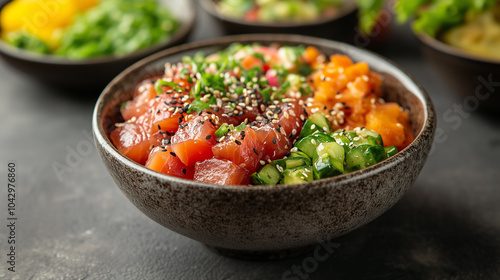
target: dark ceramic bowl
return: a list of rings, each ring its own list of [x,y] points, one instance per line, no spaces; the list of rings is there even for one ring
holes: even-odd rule
[[[314,21],[304,22],[277,22],[273,23],[259,22],[251,22],[241,19],[223,16],[218,10],[217,3],[220,0],[199,0],[203,9],[215,19],[228,34],[263,33],[275,33],[298,34],[340,40],[346,40],[353,37],[356,31],[357,17],[357,7],[353,0],[346,0],[346,3],[340,8],[338,14],[332,17],[321,17]]]
[[[168,47],[185,41],[193,26],[195,19],[195,12],[196,10],[192,1],[160,0],[161,3],[165,5],[180,22],[180,27],[174,35],[168,41],[151,46],[128,55],[117,57],[109,56],[78,61],[66,59],[48,55],[39,55],[13,47],[0,39],[0,54],[7,63],[22,72],[46,84],[74,89],[91,89],[98,88],[102,89],[110,80],[126,68],[138,60]],[[0,7],[1,10],[10,1],[4,1]]]
[[[371,221],[392,207],[404,194],[415,180],[424,165],[432,144],[436,122],[434,109],[429,97],[422,87],[397,66],[380,56],[342,43],[296,35],[270,35],[243,35],[226,37],[209,41],[192,43],[172,48],[149,57],[131,66],[112,81],[98,99],[93,116],[93,130],[97,147],[101,157],[115,182],[132,203],[153,220],[173,231],[203,243],[228,255],[240,257],[280,257],[295,253],[321,240],[325,240],[345,234]],[[416,139],[406,148],[396,155],[380,163],[365,169],[340,176],[297,185],[259,186],[219,186],[171,177],[148,169],[127,158],[114,147],[107,136],[120,117],[119,109],[121,103],[131,99],[135,86],[144,79],[162,74],[166,62],[176,63],[184,56],[203,51],[208,54],[226,48],[231,42],[293,45],[305,44],[315,46],[327,54],[343,53],[358,61],[366,61],[376,71],[383,75],[386,100],[395,101],[408,110]]]
[[[415,36],[420,40],[422,50],[425,57],[432,67],[436,69],[440,76],[449,86],[455,92],[462,98],[461,104],[469,111],[474,111],[479,108],[500,115],[500,59],[488,58],[471,54],[446,44],[425,34],[419,34]]]

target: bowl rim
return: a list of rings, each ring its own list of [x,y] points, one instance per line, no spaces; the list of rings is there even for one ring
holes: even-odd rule
[[[225,16],[218,12],[216,5],[213,0],[199,0],[201,7],[213,17],[217,18],[221,21],[225,21],[244,26],[259,28],[284,28],[313,27],[335,21],[344,17],[356,11],[357,6],[353,0],[346,0],[346,1],[339,10],[339,13],[334,16],[328,17],[320,17],[317,19],[312,21],[298,22],[289,21],[285,22],[258,22],[260,21],[252,22],[243,20],[236,17],[231,17]]]
[[[138,50],[122,56],[107,55],[88,59],[78,60],[72,60],[64,57],[60,57],[53,55],[48,55],[40,54],[17,48],[9,44],[0,37],[0,54],[9,56],[19,60],[28,61],[41,64],[54,65],[81,66],[100,65],[112,63],[119,61],[137,60],[144,57],[181,42],[193,29],[197,16],[197,10],[193,0],[183,0],[189,8],[190,13],[188,15],[185,19],[180,21],[180,25],[177,31],[173,33],[171,37],[167,40]],[[14,0],[11,0],[0,3],[0,12],[9,3]],[[177,16],[176,20],[180,20]],[[173,14],[174,18],[177,15]]]
[[[95,143],[121,163],[146,174],[155,177],[164,182],[173,182],[178,186],[208,188],[240,192],[271,191],[279,191],[285,189],[309,188],[324,185],[317,182],[328,182],[328,186],[338,188],[351,182],[369,177],[376,173],[383,171],[408,159],[407,153],[422,142],[425,133],[434,133],[436,125],[436,113],[430,97],[423,87],[412,76],[389,59],[377,54],[345,43],[313,37],[300,35],[276,34],[244,34],[242,35],[235,35],[184,44],[167,49],[147,57],[137,62],[123,71],[108,84],[99,97],[94,108],[92,119],[92,130],[94,135]],[[238,185],[217,185],[179,178],[154,171],[133,161],[118,151],[107,137],[102,125],[103,112],[107,105],[103,103],[104,97],[112,93],[111,89],[130,73],[149,64],[168,56],[187,51],[228,44],[240,41],[246,41],[271,43],[275,41],[287,41],[294,44],[316,45],[341,51],[350,50],[361,55],[370,56],[376,60],[385,63],[395,71],[403,78],[414,85],[412,87],[417,93],[405,86],[410,92],[422,102],[424,122],[420,131],[409,145],[395,155],[379,163],[363,169],[333,177],[316,180],[307,183],[269,186],[255,185],[249,187]]]
[[[421,43],[441,52],[455,57],[468,60],[496,65],[500,64],[500,58],[492,58],[471,53],[445,43],[431,36],[424,32],[417,32],[412,28],[413,33]]]

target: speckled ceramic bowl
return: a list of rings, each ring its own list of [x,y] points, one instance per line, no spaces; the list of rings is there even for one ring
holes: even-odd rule
[[[98,99],[93,116],[93,129],[99,153],[115,182],[132,203],[153,220],[171,230],[200,242],[228,255],[240,257],[281,257],[298,252],[302,249],[315,244],[320,240],[327,240],[347,233],[369,222],[384,213],[400,199],[416,179],[425,162],[432,143],[436,122],[434,109],[429,97],[422,87],[397,66],[378,55],[341,43],[296,35],[239,35],[178,46],[151,56],[131,66],[112,81]],[[232,42],[293,45],[303,44],[316,46],[326,54],[342,53],[348,55],[356,61],[366,61],[376,71],[383,75],[386,100],[395,101],[408,109],[416,138],[407,148],[389,159],[365,169],[336,177],[298,185],[281,185],[272,187],[256,186],[219,186],[171,177],[148,169],[128,159],[114,148],[107,135],[119,119],[119,105],[132,97],[134,87],[144,79],[162,74],[165,62],[179,62],[184,55],[193,55],[198,51],[209,53],[222,49]]]

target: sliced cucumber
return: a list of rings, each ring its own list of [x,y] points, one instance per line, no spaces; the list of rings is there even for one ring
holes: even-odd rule
[[[307,136],[313,134],[318,131],[323,133],[330,134],[331,132],[331,128],[329,120],[326,118],[324,114],[320,113],[314,113],[307,119],[299,136],[299,139]]]
[[[336,143],[344,147],[345,153],[349,152],[350,148],[350,143],[352,143],[350,139],[342,132],[344,131],[337,131],[333,133],[332,132],[331,137],[335,139]]]
[[[281,181],[282,184],[296,184],[313,181],[313,174],[310,167],[298,167],[300,168],[288,169],[283,172],[283,178]]]
[[[361,130],[356,133],[363,138],[366,134],[366,136],[370,136],[374,138],[376,140],[377,144],[378,145],[383,146],[383,141],[381,135],[371,130],[364,128],[361,129]]]
[[[345,150],[342,146],[335,142],[327,142],[323,143],[320,143],[317,148],[314,152],[313,159],[313,170],[314,178],[317,179],[325,178],[334,176],[339,175],[344,173],[344,168]]]
[[[358,170],[366,167],[365,159],[364,156],[364,152],[369,145],[362,145],[354,147],[346,154],[346,168],[348,172],[350,172]]]
[[[346,155],[346,168],[349,172],[359,170],[377,163],[387,158],[385,150],[382,146],[376,145],[377,146],[372,146],[368,144],[361,144],[363,145],[356,146],[349,151]]]
[[[318,126],[324,132],[328,134],[331,133],[331,128],[329,120],[326,117],[323,113],[315,113],[311,115],[310,115],[308,119],[310,120]]]
[[[304,152],[299,151],[291,153],[290,158],[301,158],[307,163],[304,165],[311,166],[312,162],[311,158],[306,154]]]
[[[308,162],[306,159],[307,158],[301,157],[287,157],[289,158],[277,160],[273,162],[274,164],[279,166],[284,169],[292,169],[301,166],[305,166],[310,165],[310,158]]]
[[[303,152],[311,158],[313,157],[313,154],[315,150],[320,143],[331,142],[335,142],[335,140],[331,137],[325,134],[321,133],[316,133],[312,135],[310,135],[298,141],[294,146],[298,148],[299,150]]]
[[[384,148],[386,153],[387,157],[388,158],[398,153],[398,149],[394,146],[389,146],[391,147],[386,147]]]
[[[274,164],[267,164],[259,170],[259,171],[252,174],[251,179],[252,184],[257,185],[274,185],[278,184],[280,180],[282,175],[281,174],[277,169]]]
[[[370,166],[382,161],[386,159],[387,157],[385,151],[385,150],[382,146],[376,145],[378,146],[373,146],[369,147],[364,151],[365,161],[366,166]]]
[[[299,139],[300,139],[313,134],[314,133],[318,131],[320,132],[322,131],[319,126],[314,123],[309,119],[307,119],[303,126],[303,127],[300,134],[299,135]]]

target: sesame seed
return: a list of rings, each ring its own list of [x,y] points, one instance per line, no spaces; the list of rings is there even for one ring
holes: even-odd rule
[[[290,151],[290,152],[294,153],[298,151],[298,148],[297,147],[293,147]]]
[[[277,163],[276,166],[277,170],[281,173],[285,170],[282,169],[284,168],[279,165]]]
[[[316,139],[311,139],[311,143],[316,146],[317,144],[315,140]]]
[[[267,163],[265,161],[261,160],[259,161],[261,165],[265,165]]]
[[[283,127],[280,127],[280,131],[283,135],[287,136],[285,131]]]

